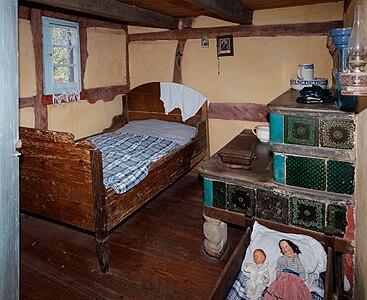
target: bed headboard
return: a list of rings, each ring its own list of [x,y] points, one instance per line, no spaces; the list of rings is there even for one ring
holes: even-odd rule
[[[175,109],[166,116],[163,103],[160,99],[160,82],[151,82],[135,87],[127,93],[123,102],[123,110],[126,115],[128,121],[135,120],[150,119],[152,118],[183,123],[180,109]],[[208,119],[207,118],[208,113],[207,108],[206,102],[202,107],[196,114],[196,115],[185,121],[185,123],[192,126],[196,126],[200,121]]]

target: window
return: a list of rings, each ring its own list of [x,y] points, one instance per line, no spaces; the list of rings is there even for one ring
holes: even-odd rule
[[[44,86],[43,91],[43,95],[68,94],[78,94],[78,99],[81,88],[80,48],[79,35],[79,27],[78,23],[56,19],[46,17],[42,17],[43,49],[43,82]]]

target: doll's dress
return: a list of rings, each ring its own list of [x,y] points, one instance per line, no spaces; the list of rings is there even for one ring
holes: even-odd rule
[[[281,271],[281,275],[275,279],[268,289],[265,295],[264,299],[267,300],[278,299],[291,300],[298,299],[307,300],[311,300],[312,298],[309,288],[306,286],[305,281],[306,277],[305,270],[298,256],[294,257],[283,256],[278,259],[276,270]]]
[[[253,263],[243,266],[243,270],[246,274],[248,278],[246,285],[246,293],[247,299],[252,300],[256,300],[260,298],[262,294],[265,289],[270,277],[268,267],[268,263],[264,263],[260,265],[254,264]]]

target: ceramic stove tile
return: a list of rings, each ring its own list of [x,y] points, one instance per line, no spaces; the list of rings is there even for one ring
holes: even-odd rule
[[[286,161],[286,184],[289,185],[301,187],[318,190],[326,190],[326,173],[325,160],[323,159],[312,158],[295,156],[287,156]]]
[[[352,195],[354,192],[354,178],[355,168],[353,164],[348,162],[329,160],[327,166],[327,173],[328,171],[327,180],[328,184],[327,191],[332,192]]]
[[[295,144],[313,146],[318,146],[319,141],[318,136],[318,120],[313,118],[306,118],[289,116],[285,116],[285,143],[291,144]]]
[[[244,213],[249,209],[250,209],[252,214],[256,213],[255,212],[255,191],[254,189],[237,186],[228,184],[227,187],[227,194],[226,209],[232,211],[238,212],[240,213]]]
[[[278,194],[271,191],[263,190],[257,190],[256,212],[256,216],[260,218],[281,223],[288,224],[288,213],[289,209],[288,198],[283,195]]]
[[[335,234],[338,236],[343,237],[345,233],[346,228],[348,224],[347,221],[346,212],[347,214],[347,208],[344,206],[339,205],[335,204],[329,204],[327,208],[327,224],[333,226],[335,230]]]
[[[354,137],[355,125],[353,121],[343,120],[323,120],[320,124],[320,143],[322,147],[334,148],[343,149],[354,149]]]
[[[291,198],[291,219],[290,223],[295,226],[301,227],[306,229],[318,231],[323,232],[325,225],[325,204],[321,202],[313,201],[307,199],[295,198]]]

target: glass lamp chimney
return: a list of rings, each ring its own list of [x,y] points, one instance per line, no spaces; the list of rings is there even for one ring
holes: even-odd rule
[[[365,25],[364,10],[364,6],[360,5],[355,5],[355,11],[353,27],[351,35],[348,46],[349,71],[352,73],[358,73],[367,71],[366,69],[367,59],[367,34]]]

